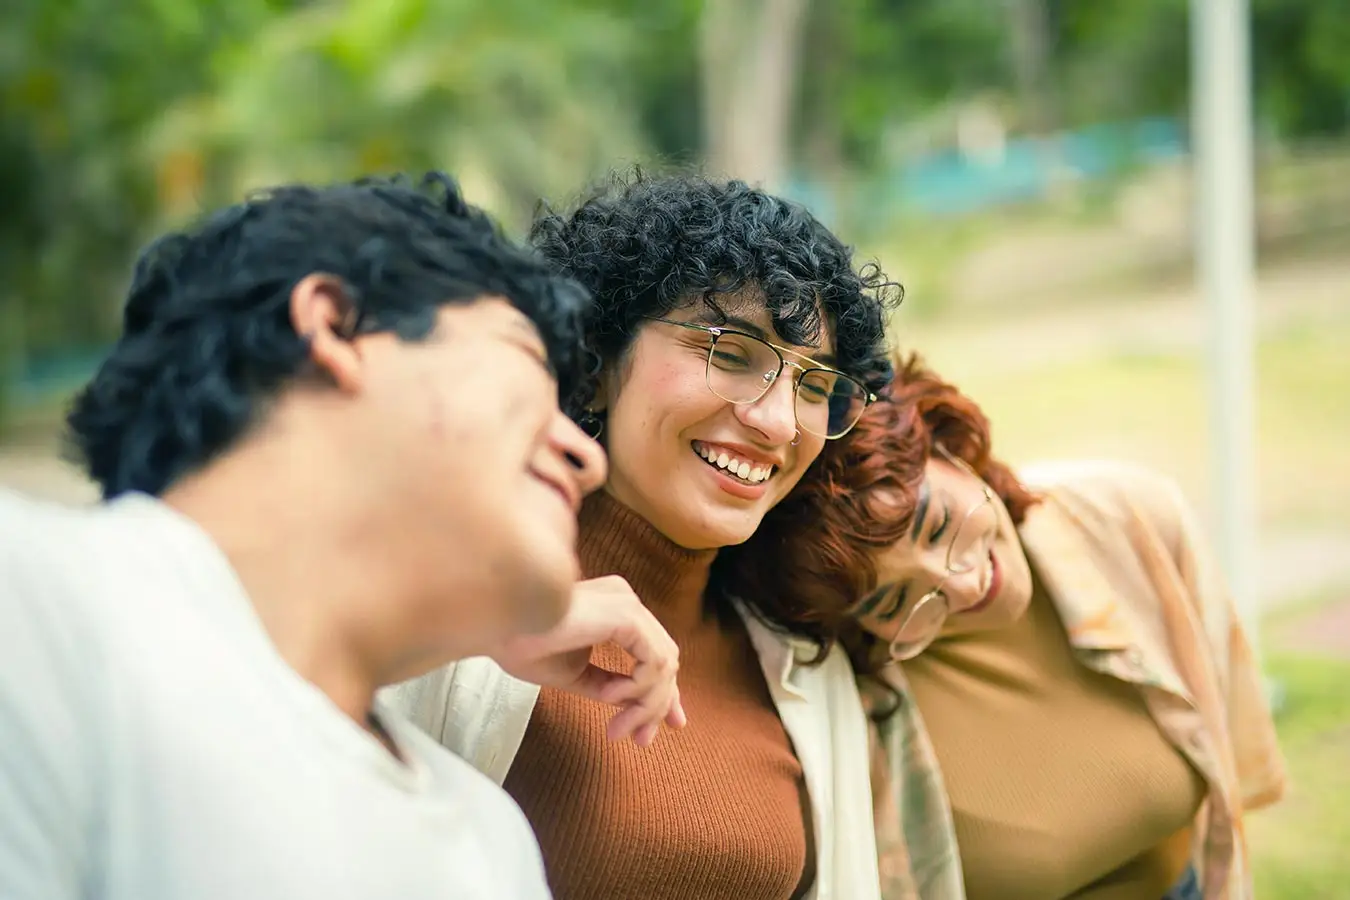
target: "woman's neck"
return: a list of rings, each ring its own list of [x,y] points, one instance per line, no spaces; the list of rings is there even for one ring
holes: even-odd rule
[[[580,513],[578,551],[585,578],[618,575],[626,579],[641,601],[658,617],[668,630],[679,631],[697,624],[705,616],[703,596],[708,584],[710,569],[718,550],[691,550],[678,546],[638,514],[601,490],[586,500]]]

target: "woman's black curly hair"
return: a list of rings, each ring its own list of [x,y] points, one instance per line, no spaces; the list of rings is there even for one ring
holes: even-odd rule
[[[783,339],[801,345],[817,344],[827,329],[833,333],[837,367],[880,393],[891,378],[884,326],[904,292],[872,263],[855,270],[851,250],[801,206],[736,181],[720,182],[689,174],[649,177],[636,170],[631,175],[616,175],[565,216],[546,209],[534,222],[531,242],[567,274],[594,294],[586,325],[588,347],[596,357],[591,376],[571,399],[567,410],[577,417],[594,398],[600,373],[620,359],[633,341],[645,316],[661,316],[699,297],[719,314],[716,296],[751,289],[763,295],[776,330]],[[741,547],[726,547],[717,557],[708,596],[720,613],[730,613],[729,597],[736,592],[749,609],[768,625],[812,639],[824,652],[833,636],[823,633],[806,596],[746,596],[738,591]],[[803,484],[820,475],[819,459],[803,477]]]
[[[885,385],[885,323],[904,292],[872,263],[855,270],[851,250],[801,206],[736,181],[719,182],[698,175],[684,174],[651,177],[636,169],[630,174],[616,174],[582,201],[569,216],[545,208],[532,225],[531,242],[564,272],[589,289],[594,297],[586,328],[589,347],[596,357],[593,376],[572,399],[568,410],[576,415],[594,396],[599,372],[618,360],[631,344],[644,317],[661,316],[699,296],[720,314],[715,297],[749,288],[762,293],[779,336],[800,345],[818,344],[826,327],[833,332],[838,368],[880,390]]]

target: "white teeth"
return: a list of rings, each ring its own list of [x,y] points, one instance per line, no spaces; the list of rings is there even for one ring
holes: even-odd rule
[[[698,454],[711,464],[723,469],[745,481],[756,484],[765,481],[773,474],[773,466],[755,466],[746,461],[740,460],[731,456],[725,452],[712,449],[706,446],[697,446],[696,450]]]

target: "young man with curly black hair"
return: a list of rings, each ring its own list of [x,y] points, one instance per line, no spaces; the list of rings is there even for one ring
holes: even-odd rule
[[[286,186],[256,196],[152,245],[136,265],[120,338],[69,414],[73,442],[106,501],[93,509],[67,509],[0,495],[0,897],[127,900],[345,898],[545,898],[538,849],[520,812],[500,790],[375,700],[376,689],[466,656],[488,655],[519,677],[625,704],[619,737],[661,720],[680,724],[673,645],[648,611],[620,596],[574,603],[576,507],[605,478],[603,453],[560,412],[557,398],[583,375],[578,347],[586,290],[511,242],[442,175],[420,181],[372,180],[326,187]],[[618,639],[642,664],[629,678],[587,666],[590,646]]]
[[[776,504],[813,471],[825,445],[849,431],[887,377],[885,323],[900,291],[872,266],[856,268],[850,249],[801,206],[741,183],[680,175],[647,177],[640,174],[608,183],[567,214],[546,213],[535,222],[532,239],[542,253],[595,294],[585,330],[597,364],[573,400],[580,421],[607,446],[611,476],[581,511],[579,552],[586,577],[577,594],[631,592],[653,611],[680,647],[680,693],[692,725],[649,754],[604,742],[607,712],[593,701],[550,688],[537,692],[491,672],[492,663],[470,659],[397,691],[406,708],[439,739],[503,782],[537,830],[552,888],[559,900],[615,898],[779,900],[812,896],[870,900],[879,890],[868,768],[867,726],[849,662],[811,622],[800,596],[728,595],[726,565]],[[629,664],[618,651],[601,647],[593,661],[621,672]]]

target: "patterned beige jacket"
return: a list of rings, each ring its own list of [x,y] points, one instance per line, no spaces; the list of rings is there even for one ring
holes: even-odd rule
[[[1025,547],[1045,581],[1083,665],[1140,686],[1159,728],[1207,779],[1209,790],[1197,822],[1194,860],[1206,900],[1251,900],[1253,889],[1242,824],[1243,813],[1270,804],[1282,795],[1287,779],[1259,673],[1240,622],[1188,504],[1173,483],[1145,469],[1117,463],[1077,463],[1042,466],[1020,473],[1027,485],[1044,496],[1019,529]],[[959,900],[964,897],[958,849],[938,763],[898,665],[880,675],[889,691],[874,683],[862,685],[865,703],[894,705],[893,690],[900,700],[897,712],[873,727],[873,790],[883,895],[888,900]]]

